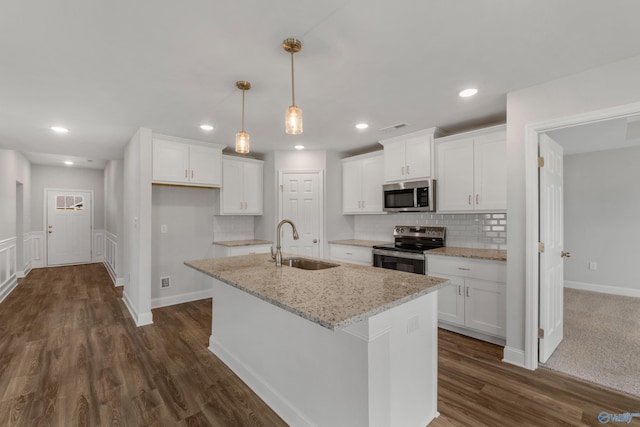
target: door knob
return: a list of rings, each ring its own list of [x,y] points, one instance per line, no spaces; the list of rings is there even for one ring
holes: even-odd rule
[[[562,251],[561,253],[561,257],[566,258],[564,257],[568,258],[571,257],[572,254],[571,253],[566,251]]]
[[[51,234],[52,234],[52,230],[49,230],[48,233]]]
[[[313,239],[313,243],[318,243],[318,239]]]

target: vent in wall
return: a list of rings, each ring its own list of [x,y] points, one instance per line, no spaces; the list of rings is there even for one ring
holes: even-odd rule
[[[161,284],[161,288],[166,288],[170,287],[170,276],[160,277]]]
[[[405,123],[399,123],[397,124],[396,124],[380,129],[381,132],[386,132],[402,128],[408,125]]]

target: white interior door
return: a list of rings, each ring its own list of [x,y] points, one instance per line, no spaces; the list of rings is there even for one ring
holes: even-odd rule
[[[544,166],[539,169],[540,221],[540,240],[544,245],[544,251],[540,253],[539,320],[539,326],[543,331],[543,337],[539,341],[539,361],[545,363],[563,339],[563,252],[564,248],[563,233],[563,148],[546,134],[541,134],[539,145],[539,155],[544,158]]]
[[[91,262],[92,228],[92,203],[90,191],[47,190],[47,222],[46,226],[47,246],[47,265],[53,265],[74,264]]]
[[[320,172],[308,172],[304,173],[294,172],[283,172],[280,179],[281,199],[280,220],[289,219],[295,224],[299,235],[299,240],[293,240],[292,231],[287,229],[290,225],[284,225],[281,239],[282,251],[315,257],[322,257],[322,253],[320,240],[322,235],[322,188]]]

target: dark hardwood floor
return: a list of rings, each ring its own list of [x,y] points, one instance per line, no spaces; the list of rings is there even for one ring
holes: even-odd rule
[[[121,289],[115,288],[102,264],[87,265],[33,270],[0,305],[0,426],[175,426],[278,426],[287,425],[207,349],[211,322],[211,300],[206,300],[153,310],[154,324],[136,328],[121,300]],[[563,376],[545,369],[532,372],[502,363],[502,348],[441,330],[439,342],[439,416],[431,426],[511,426],[602,425],[596,416],[602,411],[613,413],[640,412],[640,399]],[[640,419],[635,418],[631,424],[640,426]]]

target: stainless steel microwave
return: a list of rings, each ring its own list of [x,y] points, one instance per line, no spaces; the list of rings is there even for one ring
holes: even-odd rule
[[[436,188],[436,180],[424,180],[420,181],[405,182],[383,185],[383,198],[384,206],[383,210],[389,212],[435,212]]]

